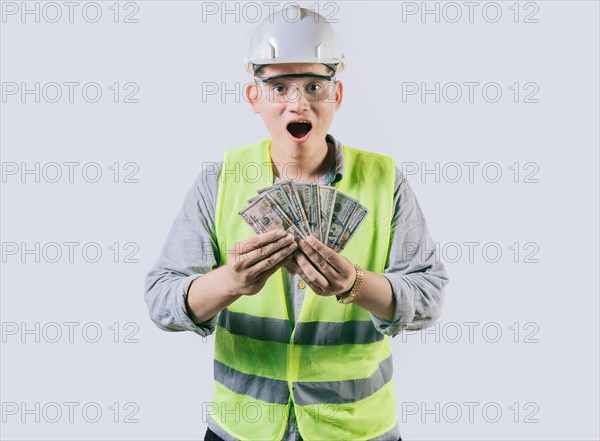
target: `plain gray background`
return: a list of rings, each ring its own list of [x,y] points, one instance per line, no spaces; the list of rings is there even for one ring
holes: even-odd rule
[[[407,172],[451,278],[440,323],[426,332],[409,333],[392,339],[400,427],[404,440],[598,439],[598,231],[599,9],[597,1],[476,2],[471,18],[466,3],[380,2],[299,2],[333,19],[344,46],[349,68],[338,76],[345,86],[344,101],[329,132],[348,145],[392,156]],[[30,2],[24,4],[41,15],[21,15],[22,2],[2,2],[1,63],[2,245],[2,440],[203,439],[203,406],[211,400],[213,340],[188,333],[164,333],[150,322],[143,299],[144,277],[157,259],[169,228],[203,163],[221,160],[224,149],[253,143],[270,135],[240,94],[220,95],[224,89],[240,90],[250,78],[242,65],[257,13],[266,18],[268,4],[141,1],[135,2],[77,2],[71,24],[67,5]],[[84,101],[81,90],[86,83],[98,83],[103,96],[96,104]],[[413,83],[421,89],[439,86],[440,94],[406,95]],[[40,103],[33,94],[21,96],[21,87],[32,88],[40,82]],[[71,104],[64,82],[79,82]],[[62,84],[63,98],[51,104],[56,90],[50,83]],[[65,161],[78,163],[71,183]],[[480,83],[470,101],[466,82]],[[137,86],[136,103],[122,102]],[[97,263],[88,262],[98,247],[103,254]],[[439,23],[433,14],[420,15],[423,8],[439,11]],[[71,263],[66,242],[76,242]],[[103,173],[98,183],[90,183],[97,169]],[[498,88],[503,93],[498,102],[491,102]],[[114,103],[113,83],[121,93]],[[115,184],[114,162],[121,171]],[[218,94],[205,94],[216,83]],[[458,100],[455,82],[464,94]]]

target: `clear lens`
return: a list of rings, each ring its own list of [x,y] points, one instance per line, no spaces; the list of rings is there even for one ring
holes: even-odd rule
[[[268,100],[272,102],[282,103],[291,102],[297,102],[300,98],[301,92],[307,100],[311,102],[317,102],[328,101],[335,102],[335,85],[334,81],[318,78],[309,78],[302,80],[287,78],[279,78],[270,80],[263,84],[263,90]]]

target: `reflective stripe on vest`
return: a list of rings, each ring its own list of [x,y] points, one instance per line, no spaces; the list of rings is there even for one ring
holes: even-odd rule
[[[305,405],[325,403],[339,404],[362,400],[380,389],[392,378],[393,365],[391,356],[381,362],[377,370],[367,378],[336,381],[306,382],[294,382],[294,402],[298,405]],[[215,379],[229,389],[240,394],[245,394],[262,401],[278,404],[288,404],[288,385],[286,381],[272,379],[238,371],[220,362],[215,360],[214,365]]]
[[[318,296],[308,286],[297,322],[290,321],[283,284],[284,270],[278,270],[257,295],[241,297],[220,313],[216,328],[214,370],[216,383],[211,416],[223,429],[238,439],[281,439],[285,430],[290,406],[294,406],[298,428],[303,439],[372,439],[390,430],[396,425],[396,404],[392,378],[393,367],[389,339],[376,330],[367,311],[355,305],[340,305],[331,297]],[[391,232],[395,167],[391,158],[344,146],[344,176],[336,186],[339,191],[358,200],[369,209],[369,214],[342,254],[367,270],[382,273],[387,262]],[[238,214],[259,189],[274,184],[269,151],[270,139],[249,146],[226,151],[220,177],[215,216],[215,229],[219,247],[219,266],[227,263],[228,253],[233,245],[255,235]]]
[[[306,345],[329,346],[345,344],[364,344],[383,340],[384,336],[375,329],[371,320],[366,321],[324,322],[298,322],[294,334],[294,343],[300,345]],[[290,321],[272,318],[258,317],[241,312],[234,312],[226,309],[221,312],[218,321],[218,325],[230,333],[244,336],[259,340],[286,343],[290,341],[292,330]]]

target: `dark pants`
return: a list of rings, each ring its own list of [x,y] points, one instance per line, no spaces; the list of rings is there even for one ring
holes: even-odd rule
[[[208,428],[204,438],[204,441],[223,441],[223,439],[221,438],[209,429]],[[398,441],[402,441],[401,436],[398,440]]]

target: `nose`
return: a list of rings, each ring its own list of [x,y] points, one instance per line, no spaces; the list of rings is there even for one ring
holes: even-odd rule
[[[290,106],[294,111],[298,112],[302,112],[308,109],[309,103],[305,96],[304,91],[301,87],[297,85],[293,85],[293,93],[290,89],[290,91],[287,98]]]

